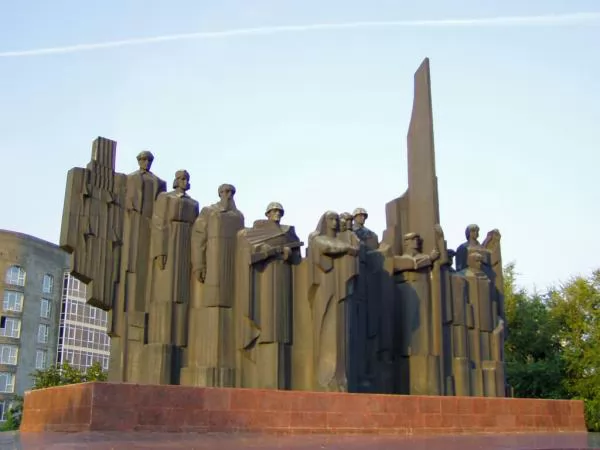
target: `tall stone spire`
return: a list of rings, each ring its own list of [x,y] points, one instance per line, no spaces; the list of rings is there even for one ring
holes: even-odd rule
[[[402,196],[393,200],[386,205],[386,216],[387,228],[384,232],[383,238],[385,243],[390,245],[394,254],[402,253],[402,235],[409,232],[419,233],[423,241],[423,249],[426,253],[435,247],[434,225],[439,224],[439,208],[434,143],[429,59],[425,58],[415,73],[414,78],[414,96],[412,112],[407,139],[408,181],[408,189]]]

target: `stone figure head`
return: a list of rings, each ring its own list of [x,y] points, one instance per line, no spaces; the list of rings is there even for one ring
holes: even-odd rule
[[[368,217],[368,215],[367,211],[363,208],[358,207],[354,210],[352,214],[354,223],[360,227],[364,226],[365,222]]]
[[[474,241],[477,242],[479,235],[479,226],[475,224],[471,224],[466,227],[465,234],[466,239],[470,242]]]
[[[351,214],[347,212],[343,212],[345,213],[340,214],[340,232],[349,231],[347,230],[352,230],[353,218]]]
[[[281,219],[284,214],[284,208],[280,203],[276,202],[272,202],[266,207],[265,215],[269,220],[279,224]]]
[[[236,192],[236,188],[231,184],[224,184],[220,185],[218,189],[218,193],[220,200],[221,205],[228,209],[229,209],[235,206],[234,197]]]
[[[468,253],[467,264],[468,268],[476,272],[483,272],[482,265],[484,264],[485,260],[484,256],[479,252],[472,251]]]
[[[327,231],[331,231],[338,232],[339,230],[339,216],[336,212],[331,212],[326,215],[326,223]]]
[[[404,235],[403,240],[404,253],[413,256],[422,252],[422,244],[423,244],[421,236],[417,233],[412,232]]]
[[[179,192],[185,192],[190,189],[191,186],[189,181],[190,177],[189,173],[185,170],[178,170],[175,174],[175,178],[173,182],[173,189]]]
[[[501,236],[501,235],[498,229],[493,229],[487,233],[487,236],[485,240],[486,241],[487,241],[489,246],[494,247],[498,246],[500,244]]]
[[[137,159],[140,171],[145,172],[150,171],[154,158],[153,154],[149,151],[142,151],[137,155]]]
[[[316,230],[310,236],[309,240],[317,236],[324,236],[335,237],[339,229],[339,216],[336,212],[332,211],[328,211],[323,214],[318,222]]]

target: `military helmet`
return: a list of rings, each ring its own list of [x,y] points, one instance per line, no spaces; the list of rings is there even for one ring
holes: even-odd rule
[[[363,208],[359,208],[361,207],[357,208],[353,211],[352,216],[353,218],[357,216],[358,215],[364,215],[366,219],[368,216],[368,215],[367,211]]]
[[[280,203],[276,202],[272,202],[268,204],[268,205],[265,212],[265,215],[268,215],[269,212],[273,210],[277,210],[281,211],[281,213],[282,217],[284,213],[284,209],[283,207]]]

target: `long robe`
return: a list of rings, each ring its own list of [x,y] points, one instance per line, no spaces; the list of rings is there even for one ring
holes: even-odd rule
[[[311,238],[308,255],[310,259],[308,270],[312,271],[311,284],[317,288],[308,299],[312,304],[315,381],[314,389],[320,391],[348,391],[348,314],[346,301],[354,292],[354,279],[358,273],[358,257],[347,255],[347,244],[340,240],[322,235]]]
[[[495,314],[497,305],[493,300],[495,296],[495,288],[492,281],[485,273],[486,266],[480,268],[474,266],[462,271],[460,275],[465,279],[467,287],[469,307],[472,311],[472,326],[469,330],[468,345],[471,370],[471,395],[480,396],[505,396],[504,368],[499,344],[503,344],[502,338],[504,330],[504,321]]]
[[[192,301],[188,319],[189,327],[189,345],[186,366],[182,371],[181,384],[197,386],[234,387],[236,374],[235,351],[234,300],[237,236],[238,231],[244,227],[244,216],[233,204],[229,209],[218,203],[202,209],[194,225],[191,245],[193,273],[203,268],[207,271],[203,283],[194,279]]]
[[[153,264],[149,309],[147,371],[148,381],[161,384],[174,384],[178,382],[181,354],[181,349],[187,345],[187,311],[189,303],[191,272],[190,255],[192,226],[198,214],[199,204],[187,195],[182,196],[176,192],[159,194],[154,208],[151,253]],[[164,269],[159,267],[161,257],[167,257]]]
[[[434,309],[431,280],[432,261],[429,255],[418,253],[414,255],[405,254],[393,258],[397,308],[395,312],[395,322],[398,335],[396,352],[400,362],[399,367],[398,393],[416,395],[441,395],[442,389],[440,374],[441,359],[435,352],[433,339],[434,329]]]
[[[109,331],[111,338],[111,358],[109,374],[110,381],[140,381],[142,376],[139,370],[139,358],[144,343],[147,303],[152,262],[150,257],[151,223],[155,201],[159,194],[166,191],[166,183],[151,172],[143,172],[139,170],[128,175],[126,180],[125,212],[124,217],[119,286],[115,306],[110,314]]]

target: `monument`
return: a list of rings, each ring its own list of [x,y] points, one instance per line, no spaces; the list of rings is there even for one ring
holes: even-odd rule
[[[226,183],[217,188],[219,202],[202,208],[188,194],[190,175],[186,170],[176,171],[172,191],[167,192],[165,182],[150,171],[154,156],[146,150],[138,155],[139,170],[128,175],[115,172],[116,142],[100,137],[93,142],[91,163],[68,172],[60,246],[71,254],[72,275],[88,285],[88,303],[110,312],[111,357],[108,383],[88,383],[26,392],[22,431],[152,430],[157,431],[240,431],[324,433],[480,433],[585,431],[583,401],[508,399],[503,356],[505,322],[500,231],[492,229],[480,243],[478,225],[466,226],[466,241],[455,250],[448,248],[440,221],[434,147],[429,62],[426,58],[415,73],[413,106],[407,141],[408,187],[405,193],[386,204],[386,226],[381,239],[366,226],[368,212],[359,206],[352,213],[329,210],[322,214],[302,256],[303,243],[292,225],[283,225],[284,206],[277,202],[268,203],[263,217],[248,227],[235,201],[236,187]]]
[[[303,244],[292,225],[283,225],[284,207],[276,201],[268,204],[264,217],[246,227],[244,215],[236,206],[234,185],[225,183],[218,188],[218,203],[202,208],[188,194],[190,175],[186,170],[177,171],[171,192],[166,192],[165,182],[150,171],[154,156],[146,150],[138,155],[139,170],[129,175],[115,173],[116,142],[101,137],[94,141],[91,161],[86,168],[73,168],[68,175],[60,246],[72,254],[72,274],[88,285],[89,303],[111,312],[109,331],[112,339],[110,381],[195,386],[453,396],[506,396],[503,354],[505,328],[500,233],[493,229],[481,244],[477,225],[467,226],[466,241],[455,252],[448,248],[440,222],[433,131],[429,62],[426,58],[415,74],[414,101],[408,135],[408,190],[386,205],[387,226],[381,238],[366,226],[368,212],[359,206],[350,213],[324,212],[307,241],[306,255],[302,255]]]

